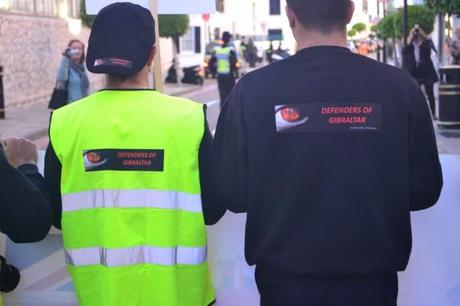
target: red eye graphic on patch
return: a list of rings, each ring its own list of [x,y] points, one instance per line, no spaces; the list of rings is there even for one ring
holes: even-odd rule
[[[286,107],[282,109],[281,110],[281,116],[285,121],[290,122],[294,122],[300,119],[301,116],[299,112],[294,108],[290,107]]]
[[[302,125],[306,124],[309,119],[307,115],[302,109],[302,108],[295,105],[275,105],[275,111],[276,131],[281,132],[295,128]]]
[[[98,153],[94,152],[89,152],[87,155],[87,159],[90,163],[94,163],[95,164],[101,161],[101,157]]]

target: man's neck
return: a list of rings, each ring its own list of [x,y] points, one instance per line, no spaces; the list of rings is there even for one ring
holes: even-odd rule
[[[134,78],[125,80],[126,81],[119,81],[115,79],[108,78],[106,87],[112,89],[117,89],[121,90],[126,89],[148,89],[149,87],[148,75],[138,75]]]
[[[323,46],[329,46],[346,47],[347,45],[346,35],[345,32],[339,31],[335,31],[328,34],[323,33],[318,31],[309,31],[305,30],[298,34],[297,37],[298,50],[300,50],[312,47]]]
[[[149,89],[149,86],[147,85],[141,85],[136,83],[130,82],[117,83],[113,82],[108,82],[106,87],[108,88],[106,89],[126,90],[141,89]]]

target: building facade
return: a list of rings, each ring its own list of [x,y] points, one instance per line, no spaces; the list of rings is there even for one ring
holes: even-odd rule
[[[54,87],[57,67],[70,39],[79,39],[86,44],[89,36],[89,29],[83,26],[79,18],[79,0],[0,0],[0,65],[3,69],[3,78],[4,96],[6,108],[19,107],[31,104],[47,102]],[[95,88],[100,81],[100,77],[91,76]]]
[[[231,33],[235,39],[239,40],[243,38],[252,38],[257,41],[263,42],[268,46],[268,40],[279,41],[283,41],[283,48],[295,51],[295,43],[285,12],[286,0],[217,0],[217,13],[210,15],[208,21],[201,15],[190,15],[190,27],[188,33],[180,39],[180,55],[179,60],[182,67],[201,64],[206,47],[209,42],[219,39],[223,32],[227,31]],[[162,51],[167,57],[162,59],[163,71],[166,69],[166,64],[171,62],[171,56],[166,49],[170,48],[171,43],[165,42],[167,46],[162,46]]]

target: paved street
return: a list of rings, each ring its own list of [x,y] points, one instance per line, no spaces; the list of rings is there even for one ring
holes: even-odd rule
[[[9,113],[7,120],[0,120],[0,135],[6,137],[19,135],[31,138],[35,141],[39,149],[45,149],[48,143],[48,138],[46,135],[46,130],[48,126],[49,116],[49,110],[46,109],[46,105],[36,105],[25,109],[17,109]],[[206,84],[201,88],[192,87],[185,85],[178,89],[167,88],[168,93],[182,96],[208,105],[207,117],[210,129],[214,131],[216,127],[220,109],[219,100],[216,82],[213,80],[207,80]],[[441,130],[436,126],[438,145],[440,154],[451,154],[460,155],[460,131],[449,131]]]

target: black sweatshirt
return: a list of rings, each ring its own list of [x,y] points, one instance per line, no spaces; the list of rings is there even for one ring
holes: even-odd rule
[[[45,195],[46,190],[44,185],[43,178],[39,173],[36,165],[22,165],[17,172],[8,162],[2,148],[0,148],[0,231],[7,235],[13,241],[19,243],[34,242],[42,240],[47,235],[51,225],[52,213],[50,206]]]
[[[212,185],[211,159],[212,135],[210,132],[206,119],[206,105],[204,105],[205,119],[205,130],[199,151],[199,163],[200,175],[201,193],[204,218],[207,225],[215,224],[225,213],[225,209],[217,205],[216,206],[215,191]],[[60,188],[62,166],[50,142],[45,155],[45,180],[48,193],[54,212],[54,218],[53,223],[56,228],[61,228],[62,202]]]
[[[442,175],[431,117],[425,98],[419,88],[407,73],[353,53],[344,48],[323,46],[304,49],[292,57],[249,74],[240,81],[224,105],[219,121],[213,147],[213,164],[216,188],[221,205],[234,212],[247,212],[246,239],[246,256],[248,263],[284,272],[305,275],[361,275],[406,269],[411,249],[410,211],[428,208],[437,202],[442,186]]]

